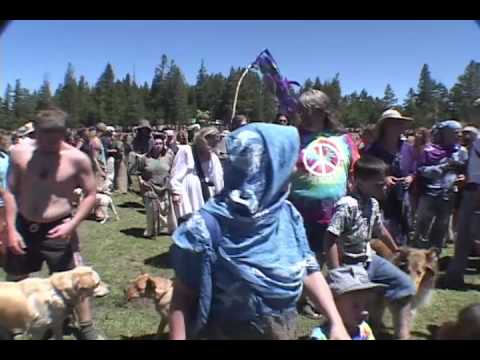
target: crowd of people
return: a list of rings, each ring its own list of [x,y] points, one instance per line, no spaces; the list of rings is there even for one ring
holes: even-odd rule
[[[298,310],[313,317],[323,314],[327,321],[312,332],[312,339],[375,339],[374,334],[381,329],[383,312],[378,302],[386,301],[392,313],[395,339],[408,339],[413,325],[411,304],[417,288],[408,274],[371,250],[370,241],[379,238],[394,254],[404,246],[425,249],[435,248],[439,255],[449,242],[454,242],[454,255],[443,280],[445,287],[457,289],[464,286],[464,274],[469,255],[480,255],[477,217],[480,212],[480,140],[476,126],[449,119],[438,121],[431,129],[415,127],[415,120],[391,108],[380,114],[378,122],[363,129],[344,129],[331,106],[329,96],[318,90],[308,90],[300,95],[299,124],[294,125],[287,114],[279,114],[271,123],[251,122],[244,114],[235,115],[228,130],[215,127],[154,128],[143,118],[133,130],[122,129],[100,123],[90,128],[67,130],[67,114],[56,108],[40,111],[33,122],[25,125],[14,134],[0,133],[0,183],[2,187],[2,241],[8,252],[5,268],[10,280],[17,281],[34,272],[45,259],[51,272],[67,270],[82,262],[75,228],[93,211],[99,222],[107,215],[95,207],[95,193],[126,193],[135,189],[143,198],[146,214],[144,237],[170,234],[173,241],[170,254],[175,275],[174,293],[170,314],[170,338],[271,339],[293,339]],[[91,318],[89,305],[86,299],[77,310],[85,339],[99,338]],[[84,196],[74,216],[69,202],[76,187],[82,187]],[[52,248],[51,239],[64,239],[66,246]],[[325,278],[320,270],[327,269]]]

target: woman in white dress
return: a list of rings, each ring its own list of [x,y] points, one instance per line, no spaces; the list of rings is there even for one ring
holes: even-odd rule
[[[180,146],[175,158],[171,172],[171,179],[170,181],[174,211],[177,219],[190,214],[200,209],[209,198],[220,192],[223,188],[223,170],[220,161],[214,151],[219,139],[219,133],[217,129],[212,127],[208,127],[200,130],[195,136],[192,146],[186,145]]]

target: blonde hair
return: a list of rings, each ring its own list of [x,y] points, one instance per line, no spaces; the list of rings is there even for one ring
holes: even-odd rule
[[[193,145],[196,146],[204,147],[208,144],[207,143],[206,137],[209,135],[216,135],[220,132],[214,127],[206,127],[201,129],[196,133],[193,141]]]

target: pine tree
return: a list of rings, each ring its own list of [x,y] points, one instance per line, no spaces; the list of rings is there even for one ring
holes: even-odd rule
[[[17,123],[14,116],[13,109],[13,90],[11,85],[7,84],[5,95],[1,103],[2,114],[2,118],[1,127],[10,130],[14,129],[16,127]]]
[[[275,119],[275,117],[278,112],[278,102],[276,98],[267,88],[265,84],[262,85],[263,101],[263,111],[264,121],[267,122],[273,122]]]
[[[78,126],[78,87],[75,76],[74,69],[71,63],[68,63],[67,70],[64,79],[63,85],[58,95],[58,102],[60,106],[63,110],[69,114],[70,126]]]
[[[397,99],[393,90],[390,84],[387,84],[386,89],[385,87],[384,95],[382,99],[382,104],[385,110],[386,109],[391,108],[397,105],[398,99]]]
[[[97,122],[95,101],[94,101],[92,92],[90,87],[84,76],[82,75],[79,80],[78,85],[78,97],[77,95],[78,103],[78,119],[81,124],[85,126],[92,126]]]
[[[450,118],[451,116],[451,112],[449,100],[449,93],[447,87],[443,83],[439,82],[434,82],[433,90],[434,106],[434,119],[438,120]]]
[[[20,79],[16,80],[15,88],[13,94],[13,99],[12,110],[15,118],[15,122],[22,125],[29,121],[33,118],[36,104],[34,102],[34,97],[30,98],[29,90],[22,88]]]
[[[413,88],[410,88],[404,100],[403,105],[403,110],[406,115],[414,117],[416,113],[417,109],[416,105],[417,101],[417,95],[414,90]]]
[[[188,118],[185,120],[188,120],[193,117],[196,113],[198,108],[197,103],[197,94],[196,87],[194,86],[188,86],[188,84],[186,84],[187,88],[187,93],[188,113]]]
[[[219,107],[218,116],[219,119],[223,120],[225,124],[230,124],[231,119],[232,115],[233,102],[235,94],[237,83],[241,75],[239,69],[235,70],[232,66],[229,75],[226,81],[224,90],[221,97],[221,103]],[[237,106],[237,113],[239,111]]]
[[[418,85],[417,94],[417,106],[421,108],[428,109],[432,105],[433,101],[434,80],[432,79],[430,71],[428,65],[424,64],[422,68]]]
[[[210,111],[211,116],[214,120],[218,120],[223,119],[222,112],[222,97],[224,92],[226,88],[227,80],[221,73],[217,73],[217,74],[209,76],[205,86],[207,94],[206,99],[208,111]]]
[[[166,95],[167,91],[166,77],[169,70],[168,65],[168,58],[164,53],[161,58],[161,64],[156,67],[154,77],[152,81],[152,86],[149,95],[144,94],[144,100],[150,110],[150,112],[154,118],[156,118],[160,120],[165,118],[166,112],[167,103],[167,99]]]
[[[207,97],[208,96],[207,91],[208,73],[203,60],[202,59],[200,68],[197,77],[197,81],[195,86],[196,100],[196,104],[199,109],[204,111],[208,110]]]
[[[45,78],[40,88],[38,95],[38,101],[36,110],[40,110],[45,108],[52,103],[53,100],[50,88],[50,82]]]
[[[307,78],[304,83],[302,89],[302,91],[304,91],[312,89],[314,86],[314,84],[310,78]]]
[[[191,116],[188,106],[188,89],[181,71],[177,65],[172,61],[166,77],[166,92],[167,96],[166,109],[166,118],[169,123],[180,124],[186,123]]]
[[[331,81],[325,81],[323,85],[317,89],[322,91],[329,96],[331,103],[332,108],[336,110],[340,110],[342,103],[341,87],[340,83],[339,74],[338,72]]]
[[[115,77],[112,66],[108,63],[103,73],[97,82],[95,90],[95,94],[97,105],[97,119],[100,121],[112,123],[114,124],[119,121],[120,117],[119,110],[120,105],[118,99],[118,87],[115,82]]]
[[[469,122],[475,122],[480,126],[480,120],[474,115],[472,103],[478,98],[480,98],[480,62],[471,61],[467,66],[463,74],[459,76],[457,81],[450,91],[450,106],[452,114],[455,118]]]
[[[145,117],[145,111],[144,102],[137,86],[134,82],[132,82],[129,74],[127,74],[123,82],[124,91],[125,95],[125,102],[126,106],[125,111],[122,117],[121,126],[132,126],[136,124],[140,118]]]

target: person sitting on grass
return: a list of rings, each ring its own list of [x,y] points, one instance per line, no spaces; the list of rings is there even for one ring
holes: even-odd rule
[[[329,335],[331,339],[349,339],[328,286],[320,271],[319,265],[308,244],[301,216],[288,200],[290,178],[296,162],[300,144],[296,128],[262,123],[244,125],[226,138],[227,158],[225,165],[224,190],[207,202],[204,207],[179,226],[173,236],[174,243],[171,249],[171,262],[176,278],[169,319],[171,339],[201,338],[220,339],[294,339],[297,315],[296,305],[304,287],[317,308],[325,315],[331,325]]]
[[[368,305],[375,294],[375,290],[384,287],[384,285],[371,282],[365,269],[361,266],[347,266],[331,270],[326,277],[334,296],[335,303],[349,334],[353,340],[375,340],[373,332],[366,321],[368,317]],[[315,340],[327,340],[329,335],[328,330],[328,324],[314,328],[311,338]]]
[[[373,253],[369,243],[373,236],[382,240],[392,251],[397,252],[398,248],[388,231],[382,222],[380,208],[377,200],[385,197],[385,177],[386,165],[382,160],[369,156],[363,156],[354,164],[354,182],[352,192],[338,201],[330,224],[327,229],[327,235],[325,245],[326,258],[329,269],[334,269],[342,266],[351,265],[363,266],[367,271],[371,281],[387,285],[385,293],[385,297],[391,306],[396,339],[408,339],[410,335],[411,303],[412,296],[416,293],[415,286],[409,276],[387,260]],[[373,308],[372,326],[377,330],[381,328],[383,312],[383,301]]]

